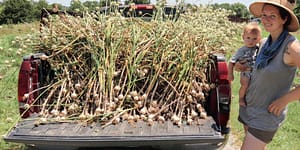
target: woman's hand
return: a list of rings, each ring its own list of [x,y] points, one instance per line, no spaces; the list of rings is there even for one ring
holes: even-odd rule
[[[269,105],[268,110],[269,112],[275,114],[273,115],[279,116],[287,105],[287,104],[284,99],[277,99],[277,100],[273,102]]]
[[[236,71],[242,72],[245,71],[250,71],[251,69],[252,68],[240,62],[236,62],[234,67]]]

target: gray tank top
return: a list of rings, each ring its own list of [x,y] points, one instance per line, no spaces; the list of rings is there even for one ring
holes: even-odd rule
[[[289,91],[293,81],[295,74],[297,68],[284,64],[283,60],[283,56],[289,42],[294,41],[296,37],[289,35],[280,48],[280,52],[275,56],[267,66],[262,69],[258,70],[254,69],[252,75],[249,87],[246,94],[247,107],[240,107],[240,118],[250,127],[266,131],[276,131],[283,121],[285,117],[286,113],[286,107],[281,115],[277,117],[273,114],[268,112],[268,106],[275,100],[285,94]]]

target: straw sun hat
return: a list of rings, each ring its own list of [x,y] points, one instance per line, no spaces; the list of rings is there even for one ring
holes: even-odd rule
[[[256,17],[260,17],[261,15],[262,9],[265,3],[266,4],[271,4],[280,7],[284,9],[290,14],[291,18],[291,22],[288,26],[288,30],[291,32],[297,31],[299,27],[299,23],[297,18],[295,14],[293,13],[293,9],[295,5],[296,5],[295,0],[261,0],[259,1],[253,2],[249,7],[250,12]]]

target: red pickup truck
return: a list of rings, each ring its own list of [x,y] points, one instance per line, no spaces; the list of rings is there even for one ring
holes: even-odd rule
[[[189,125],[184,124],[180,127],[176,126],[171,122],[167,120],[164,124],[159,123],[155,123],[151,126],[140,120],[133,126],[127,122],[122,122],[118,124],[109,126],[102,128],[101,124],[96,122],[92,124],[84,125],[74,122],[69,122],[42,124],[36,125],[35,120],[41,109],[41,105],[37,105],[28,110],[26,106],[30,105],[39,98],[39,92],[33,92],[40,88],[45,86],[47,80],[53,76],[50,65],[46,60],[41,60],[42,53],[24,56],[20,69],[18,81],[18,97],[20,113],[23,119],[18,122],[4,138],[5,141],[10,142],[23,143],[38,149],[85,149],[100,147],[107,147],[119,149],[120,147],[139,148],[144,149],[149,147],[153,148],[185,149],[189,145],[196,144],[200,146],[202,145],[219,146],[219,144],[224,142],[229,131],[228,123],[230,114],[231,92],[231,88],[230,83],[227,79],[227,66],[224,56],[216,54],[210,56],[212,61],[209,64],[206,70],[207,81],[211,84],[216,86],[209,91],[209,95],[206,98],[204,106],[207,116],[205,119],[201,119],[201,123]],[[154,6],[140,5],[136,5],[134,9],[148,13],[153,11]],[[25,93],[34,93],[29,95],[24,99]],[[37,101],[41,104],[43,103],[43,98]]]

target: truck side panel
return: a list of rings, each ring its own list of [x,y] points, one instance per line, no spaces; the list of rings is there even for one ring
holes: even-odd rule
[[[30,114],[34,113],[35,112],[39,112],[39,108],[37,107],[32,107],[28,108],[31,104],[35,103],[35,100],[38,95],[38,93],[33,91],[39,87],[39,81],[38,76],[39,78],[38,72],[39,68],[39,60],[34,58],[33,56],[28,58],[24,58],[23,62],[22,62],[19,74],[18,81],[18,99],[20,107],[19,108],[20,114],[22,118],[26,118],[30,116]]]
[[[208,68],[207,75],[209,82],[214,84],[215,86],[216,87],[212,88],[208,97],[206,105],[206,110],[208,113],[208,115],[212,116],[216,122],[216,124],[215,128],[220,131],[224,134],[230,133],[229,132],[229,127],[227,127],[230,115],[231,93],[231,88],[230,81],[227,80],[227,73],[228,75],[227,65],[224,56],[217,55],[213,55],[212,54],[211,59],[218,63],[211,63],[210,67]]]

